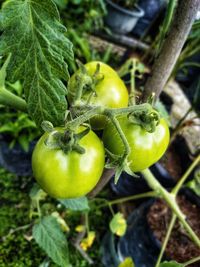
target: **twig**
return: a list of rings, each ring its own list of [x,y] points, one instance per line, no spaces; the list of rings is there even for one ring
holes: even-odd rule
[[[179,191],[181,187],[184,183],[188,177],[189,175],[197,165],[200,161],[200,155],[198,155],[196,159],[194,161],[190,166],[188,169],[179,181],[172,191],[173,194],[176,195],[177,195],[177,194]]]
[[[172,231],[175,223],[176,221],[177,216],[174,214],[173,214],[168,228],[167,233],[165,237],[165,239],[162,245],[162,247],[158,258],[156,263],[155,267],[159,267],[165,250],[167,246],[167,244],[168,242]]]
[[[95,187],[88,195],[89,198],[94,198],[105,186],[110,180],[113,176],[115,174],[115,170],[113,169],[104,169],[104,171],[99,181]]]
[[[177,10],[171,28],[158,57],[155,61],[153,66],[152,75],[148,79],[145,85],[143,96],[143,102],[145,102],[148,98],[154,92],[157,98],[159,96],[162,90],[166,84],[169,78],[179,56],[195,19],[200,6],[200,0],[186,0],[188,1],[179,0]]]
[[[200,261],[200,256],[199,256],[197,257],[196,257],[188,261],[183,264],[183,267],[185,267],[196,262]]]
[[[5,236],[2,237],[3,242],[6,238],[7,238],[14,233],[18,231],[24,230],[32,226],[34,224],[32,223],[18,227],[14,229],[10,229],[9,233]]]

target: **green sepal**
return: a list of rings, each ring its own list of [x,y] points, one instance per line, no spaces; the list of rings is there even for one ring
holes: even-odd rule
[[[87,128],[81,132],[77,134],[74,134],[74,137],[76,142],[80,140],[90,132],[91,128],[92,127],[88,124],[84,124],[84,126]]]
[[[47,139],[46,137],[45,144],[46,146],[51,149],[59,149],[61,148],[62,150],[61,138],[62,140],[63,135],[64,134],[57,131],[55,131],[55,132],[49,135]]]
[[[152,133],[156,130],[156,128],[158,125],[160,121],[160,116],[158,112],[152,108],[149,110],[145,110],[132,112],[128,114],[128,118],[131,123],[139,125],[144,128],[147,132]]]
[[[51,133],[54,129],[54,127],[52,123],[48,121],[43,121],[41,124],[42,129],[46,132]]]

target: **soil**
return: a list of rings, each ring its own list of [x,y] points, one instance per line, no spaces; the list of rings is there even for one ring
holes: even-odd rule
[[[200,255],[200,249],[192,242],[188,236],[187,232],[184,230],[182,226],[177,219],[174,227],[169,241],[165,253],[165,255],[171,259],[175,260],[180,263],[186,262],[191,259]],[[171,219],[172,214],[170,208],[167,207],[166,203],[162,200],[158,199],[151,207],[147,215],[147,218],[150,228],[153,232],[153,236],[156,237],[159,242],[163,242],[165,238],[169,223]],[[181,195],[177,199],[179,205],[183,213],[186,215],[187,221],[199,238],[200,238],[200,207],[194,204],[187,200],[185,196]],[[200,262],[188,266],[190,267],[200,267]]]
[[[161,165],[165,168],[174,180],[177,181],[181,178],[183,171],[181,165],[181,161],[180,157],[176,151],[175,147],[172,144],[168,149],[165,154],[160,161]]]

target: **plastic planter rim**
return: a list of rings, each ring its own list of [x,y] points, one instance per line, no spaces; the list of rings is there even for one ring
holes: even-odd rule
[[[119,11],[127,15],[140,18],[141,17],[145,14],[144,13],[143,9],[141,9],[138,5],[134,5],[134,10],[131,11],[120,6],[114,3],[110,0],[106,0],[106,1],[109,5],[113,7]]]

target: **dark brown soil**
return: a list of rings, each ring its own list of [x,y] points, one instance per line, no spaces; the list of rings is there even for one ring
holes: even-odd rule
[[[191,241],[183,227],[177,220],[174,227],[169,241],[165,252],[166,256],[180,263],[182,263],[200,255],[200,249]],[[166,205],[164,201],[159,199],[152,205],[148,213],[147,218],[150,228],[153,232],[154,236],[161,242],[165,241],[164,240],[172,214],[170,210]],[[184,197],[186,196],[179,196],[177,200],[182,212],[186,215],[187,221],[200,239],[200,208],[193,204]],[[190,265],[190,267],[200,267],[200,262]]]
[[[160,162],[164,168],[168,171],[171,176],[172,177],[173,177],[175,181],[179,180],[181,178],[183,171],[181,167],[181,160],[177,152],[176,151],[175,147],[172,144],[168,149],[165,154],[160,161]]]

